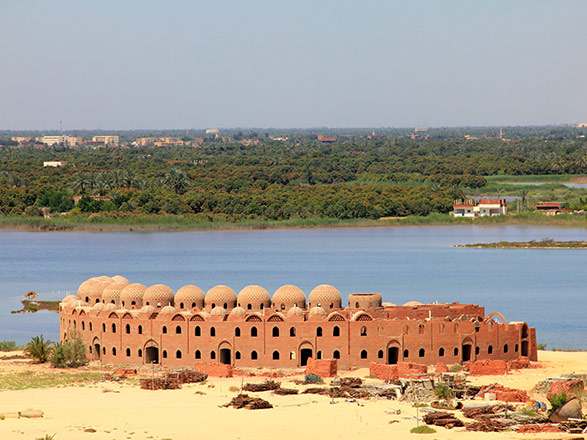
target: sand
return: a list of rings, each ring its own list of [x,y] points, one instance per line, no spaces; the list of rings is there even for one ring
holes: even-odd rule
[[[511,432],[499,433],[466,432],[463,428],[447,429],[436,427],[437,434],[410,434],[409,430],[416,425],[416,409],[407,403],[385,400],[364,400],[357,402],[348,402],[338,398],[333,405],[327,396],[311,395],[277,396],[270,393],[248,393],[269,400],[275,408],[255,411],[220,407],[237,394],[229,387],[240,387],[242,378],[211,378],[204,384],[187,384],[181,390],[146,391],[131,383],[101,382],[78,386],[0,392],[0,412],[20,411],[30,408],[43,410],[46,415],[41,419],[8,418],[0,422],[0,440],[33,439],[56,433],[55,440],[101,439],[164,439],[183,440],[200,438],[211,439],[231,439],[280,440],[294,438],[304,439],[393,439],[410,438],[442,439],[577,438],[577,435],[557,434],[524,435]],[[488,376],[469,378],[474,384],[490,384],[496,382],[512,387],[530,391],[539,380],[566,372],[587,372],[587,352],[539,352],[542,368],[517,371],[504,376]],[[16,370],[48,370],[48,366],[34,366],[25,361],[0,361],[0,376]],[[340,375],[365,377],[369,374],[367,368]],[[282,378],[282,387],[297,387],[287,378]],[[263,377],[246,378],[246,382],[263,382]],[[89,428],[97,432],[84,432]]]

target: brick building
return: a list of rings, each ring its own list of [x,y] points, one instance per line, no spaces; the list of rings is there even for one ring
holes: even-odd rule
[[[238,295],[227,286],[215,286],[206,293],[196,286],[184,286],[175,293],[167,286],[158,284],[148,288],[140,283],[131,284],[123,276],[91,278],[80,285],[77,296],[66,296],[60,305],[60,341],[78,331],[86,344],[89,358],[111,364],[138,365],[152,362],[173,367],[193,367],[196,363],[207,362],[228,364],[238,367],[266,367],[293,368],[306,365],[309,359],[337,359],[339,368],[366,367],[371,362],[394,364],[401,362],[414,362],[431,365],[441,362],[449,364],[485,359],[513,360],[522,356],[536,361],[537,353],[535,329],[522,322],[507,322],[498,312],[486,315],[483,307],[470,304],[425,304],[410,302],[400,306],[383,302],[379,293],[356,293],[348,295],[348,307],[343,307],[341,295],[333,286],[321,285],[310,291],[308,299],[299,288],[289,285],[280,287],[272,296],[261,286],[246,286]]]

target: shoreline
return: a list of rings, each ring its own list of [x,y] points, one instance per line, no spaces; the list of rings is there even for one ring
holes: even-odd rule
[[[195,222],[188,218],[180,216],[170,216],[157,218],[149,217],[137,217],[138,221],[134,223],[117,222],[105,217],[96,220],[86,219],[70,219],[56,218],[48,219],[33,217],[0,217],[0,229],[34,232],[152,232],[218,231],[271,230],[296,229],[400,227],[409,226],[459,226],[466,225],[489,226],[526,226],[587,229],[587,217],[567,215],[550,217],[537,213],[525,213],[525,214],[472,219],[451,217],[447,214],[434,214],[424,217],[413,216],[389,219],[356,219],[352,220],[316,219],[277,221],[247,221],[234,223],[221,221],[205,223]]]

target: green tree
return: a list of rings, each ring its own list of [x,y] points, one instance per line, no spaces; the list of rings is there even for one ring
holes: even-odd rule
[[[44,339],[43,335],[32,338],[27,344],[24,351],[27,355],[31,357],[38,363],[45,363],[48,359],[52,352],[54,347],[54,342],[49,340]]]

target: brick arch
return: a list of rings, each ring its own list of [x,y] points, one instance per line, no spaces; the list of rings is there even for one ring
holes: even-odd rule
[[[392,339],[387,343],[386,348],[388,348],[396,346],[400,348],[402,347],[402,345],[398,339]]]
[[[345,317],[341,314],[337,312],[333,312],[327,317],[327,321],[332,322],[342,322],[346,321]]]
[[[115,312],[111,312],[109,316],[107,317],[110,319],[119,319],[119,317]]]
[[[151,347],[159,348],[159,345],[156,340],[151,338],[144,343],[143,348],[144,349]]]
[[[204,317],[203,317],[199,314],[195,314],[190,320],[190,321],[194,321],[201,322],[205,321]]]
[[[283,317],[278,314],[275,314],[271,316],[267,319],[267,322],[284,322],[284,321]],[[248,319],[247,320],[248,322]]]
[[[232,345],[230,341],[225,339],[220,342],[217,347],[217,351],[221,351],[219,350],[225,348],[232,350],[233,349]]]
[[[354,321],[373,321],[373,319],[368,313],[361,311],[355,314],[352,319]]]
[[[132,319],[130,320],[134,319],[133,315],[131,313],[127,312],[122,316],[122,319]]]
[[[504,317],[501,313],[497,312],[493,312],[486,316],[485,321],[493,317],[494,316],[499,317],[504,325],[508,324],[507,323],[506,319]]]
[[[86,316],[86,314],[84,310],[82,309],[79,314],[80,318],[82,316]]]
[[[245,321],[248,322],[262,322],[262,318],[255,314],[248,316]]]
[[[172,321],[186,321],[186,319],[180,314],[175,314],[172,319]]]
[[[465,336],[461,341],[461,346],[465,344],[471,344],[473,346],[475,345],[473,339],[469,336]]]
[[[312,350],[314,350],[314,346],[311,342],[307,340],[304,340],[299,344],[298,349],[298,353],[303,349],[308,348]]]
[[[71,315],[74,316],[78,315],[77,314],[77,310],[74,308],[72,311]]]

